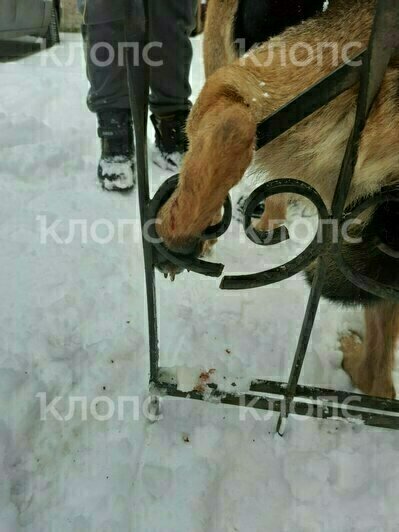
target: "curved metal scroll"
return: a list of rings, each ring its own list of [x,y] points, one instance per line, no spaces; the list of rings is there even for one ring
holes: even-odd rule
[[[334,249],[332,255],[337,265],[346,278],[353,284],[359,288],[380,298],[399,301],[399,287],[394,287],[368,277],[352,269],[345,260],[342,252],[342,248],[344,243],[344,231],[342,231],[342,225],[347,221],[354,220],[368,209],[377,207],[387,202],[399,202],[399,185],[393,185],[395,186],[385,187],[377,194],[364,200],[353,209],[345,214],[340,224],[338,235],[338,242],[334,245]],[[397,253],[391,253],[391,258],[399,259]]]
[[[320,195],[313,187],[299,180],[287,179],[281,179],[266,183],[257,188],[249,197],[244,212],[244,227],[247,235],[250,240],[260,245],[268,245],[267,241],[270,237],[267,233],[258,231],[251,226],[251,217],[254,210],[259,203],[272,196],[283,193],[294,193],[309,199],[316,207],[319,217],[318,229],[314,238],[307,248],[296,257],[284,265],[254,274],[235,276],[227,276],[222,279],[221,288],[230,290],[261,287],[281,281],[293,276],[303,270],[323,253],[325,247],[328,242],[328,224],[322,222],[330,219],[330,214]],[[270,235],[272,245],[281,241],[282,228],[278,229],[277,235]]]
[[[156,231],[156,220],[158,213],[162,206],[166,203],[178,186],[179,176],[180,175],[176,174],[164,182],[158,190],[149,204],[147,210],[147,220],[150,222],[147,229],[150,240],[158,253],[154,258],[154,264],[161,272],[168,273],[171,264],[175,269],[175,273],[179,273],[185,270],[192,271],[207,276],[214,277],[218,277],[223,273],[224,265],[219,263],[213,263],[196,258],[200,242],[218,238],[224,234],[230,225],[232,217],[232,205],[230,196],[227,196],[224,205],[224,211],[222,219],[219,223],[206,229],[199,238],[194,242],[190,248],[178,252],[168,249],[163,243]]]
[[[331,254],[340,270],[348,280],[361,289],[383,299],[399,300],[399,287],[393,287],[366,276],[354,270],[345,261],[342,251],[345,233],[342,228],[346,222],[357,219],[362,213],[371,208],[375,208],[387,202],[399,201],[399,186],[395,185],[384,188],[376,194],[358,203],[353,209],[345,211],[342,219],[336,224],[320,196],[314,188],[300,181],[288,179],[282,179],[269,182],[258,187],[249,197],[244,208],[244,228],[249,239],[257,245],[273,245],[285,240],[285,235],[281,238],[284,228],[279,228],[271,233],[258,231],[251,225],[251,221],[253,213],[259,203],[274,195],[282,193],[294,193],[307,198],[315,205],[318,211],[319,219],[318,230],[313,240],[302,253],[284,265],[262,272],[248,275],[234,276],[227,276],[222,279],[221,288],[229,290],[254,288],[271,284],[287,279],[304,270],[318,257],[331,247],[333,252]],[[338,226],[337,241],[333,243],[331,227]],[[388,250],[391,258],[398,259],[399,255],[396,250]],[[384,244],[380,244],[379,249],[383,249]]]

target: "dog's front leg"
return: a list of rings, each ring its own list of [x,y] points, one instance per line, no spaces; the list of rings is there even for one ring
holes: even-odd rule
[[[256,123],[247,105],[227,96],[221,96],[205,109],[201,109],[201,105],[206,105],[207,99],[201,99],[192,117],[188,130],[190,147],[183,164],[177,189],[170,199],[159,212],[157,230],[168,248],[181,252],[195,248],[201,233],[217,219],[229,190],[240,180],[252,160],[256,131]]]

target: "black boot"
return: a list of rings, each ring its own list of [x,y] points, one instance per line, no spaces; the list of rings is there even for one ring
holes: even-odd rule
[[[181,163],[182,159],[188,148],[188,141],[185,129],[189,111],[180,111],[170,115],[151,115],[151,120],[155,130],[155,145],[156,149],[153,155],[153,162],[163,169],[174,171],[178,169]]]
[[[125,191],[134,187],[136,182],[135,155],[134,150],[132,121],[130,111],[126,110],[111,110],[98,113],[98,135],[101,140],[102,153],[98,168],[98,177],[104,189],[109,190],[120,190]]]

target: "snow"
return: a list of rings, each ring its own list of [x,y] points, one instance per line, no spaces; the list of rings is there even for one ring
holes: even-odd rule
[[[195,387],[199,385],[199,381],[200,375],[206,370],[199,366],[191,368],[185,366],[181,366],[176,368],[176,381],[178,389],[184,392],[188,392],[192,391]]]
[[[132,187],[135,182],[135,178],[130,160],[129,160],[124,156],[116,156],[112,160],[102,159],[100,163],[104,183],[104,187],[108,190],[121,189],[127,189]],[[105,176],[117,176],[117,178],[109,179]]]
[[[96,170],[99,153],[95,117],[85,109],[85,94],[87,89],[79,35],[63,35],[62,46],[10,63],[1,63],[0,135],[1,147],[0,180],[1,184],[0,237],[2,254],[0,324],[0,532],[59,530],[63,532],[204,532],[259,532],[265,530],[308,532],[392,532],[399,529],[399,449],[397,432],[367,428],[363,424],[289,417],[284,438],[275,434],[277,414],[204,403],[163,398],[161,420],[152,424],[148,418],[148,364],[143,262],[139,231],[137,191],[129,194],[108,193],[96,185]],[[157,274],[162,366],[186,368],[179,373],[187,387],[193,369],[215,370],[212,381],[243,387],[253,378],[287,379],[309,291],[301,276],[264,289],[231,293],[219,291],[217,281],[185,273],[170,284]],[[338,334],[351,329],[361,332],[361,311],[344,311],[324,301],[319,311],[301,382],[330,388],[351,390],[350,380],[342,370]],[[219,243],[211,260],[223,260],[229,274],[262,270],[287,260],[298,252],[298,243],[288,242],[274,248],[258,248],[246,240],[242,230],[236,222]],[[105,218],[114,227],[124,220],[123,232],[105,243],[103,238],[83,237],[82,230]],[[193,83],[196,96],[203,82],[199,40],[195,41]],[[59,241],[48,234],[44,244],[38,218],[46,216],[47,226],[61,219],[56,228]],[[168,174],[152,165],[151,186],[154,191]],[[55,410],[43,411],[42,399]],[[234,192],[235,199],[252,183]],[[76,234],[71,238],[73,220]]]
[[[158,168],[162,170],[171,172],[176,174],[176,169],[180,167],[183,158],[182,154],[178,152],[170,153],[164,156],[156,146],[153,142],[150,146],[151,154],[150,152],[150,157],[152,161]]]

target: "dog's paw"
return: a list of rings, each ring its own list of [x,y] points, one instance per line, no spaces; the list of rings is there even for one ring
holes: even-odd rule
[[[361,337],[356,332],[351,332],[341,338],[340,344],[343,355],[342,367],[350,377],[354,386],[366,394],[372,396],[391,399],[395,398],[396,394],[391,375],[383,375],[375,376],[370,368],[364,355],[364,343]]]

